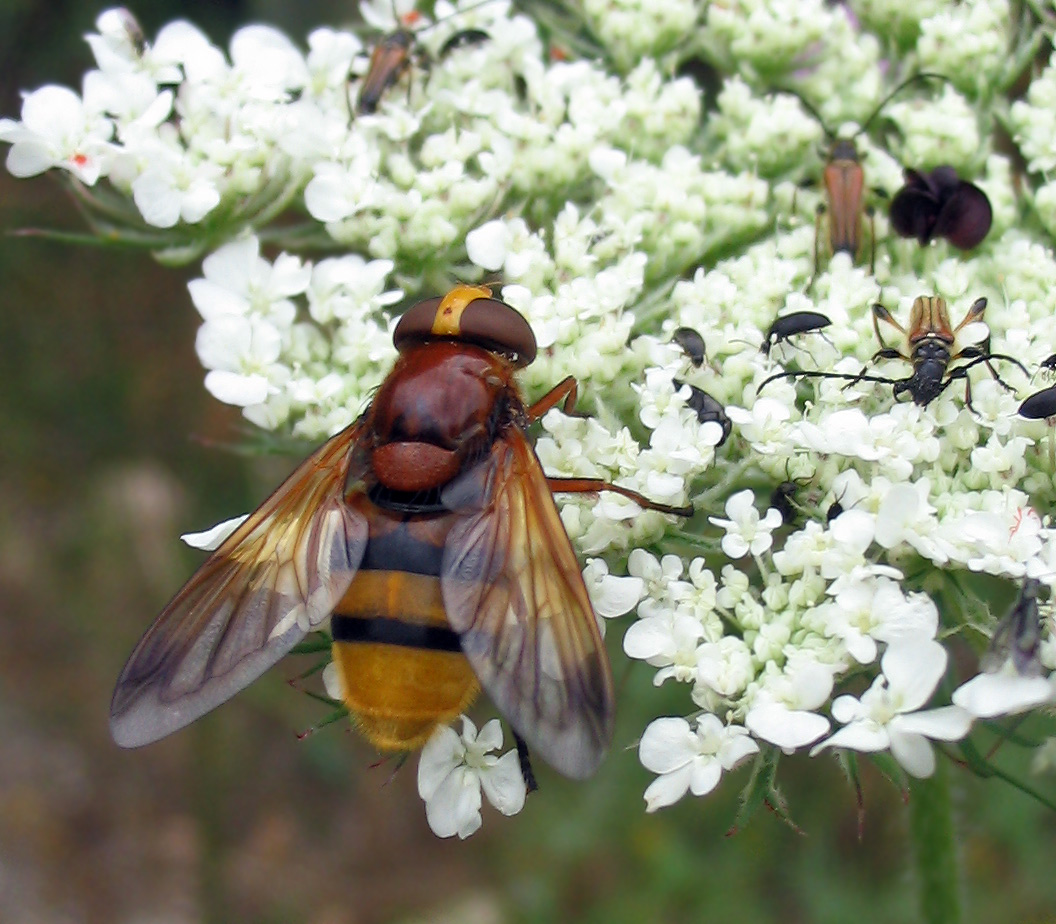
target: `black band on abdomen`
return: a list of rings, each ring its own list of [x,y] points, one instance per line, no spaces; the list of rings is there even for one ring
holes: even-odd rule
[[[366,618],[335,615],[331,619],[331,631],[334,642],[367,643],[386,644],[437,651],[461,652],[460,636],[449,627],[417,624],[381,617]]]

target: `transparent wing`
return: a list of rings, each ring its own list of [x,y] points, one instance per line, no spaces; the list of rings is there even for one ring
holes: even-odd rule
[[[115,742],[123,747],[138,747],[173,733],[230,698],[284,656],[307,632],[325,620],[347,589],[361,561],[367,539],[367,520],[345,503],[343,496],[361,426],[356,422],[317,450],[211,555],[159,615],[133,651],[116,684],[111,705],[110,728]]]
[[[572,778],[585,778],[596,770],[612,737],[614,694],[609,663],[579,567],[538,460],[522,432],[512,427],[508,436],[495,444],[489,457],[465,475],[444,498],[464,516],[447,535],[441,572],[442,591],[449,622],[460,635],[463,649],[483,687],[516,731],[555,769]]]

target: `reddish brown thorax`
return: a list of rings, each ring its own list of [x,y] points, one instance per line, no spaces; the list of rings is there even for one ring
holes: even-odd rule
[[[404,353],[376,396],[371,408],[370,427],[376,445],[371,454],[371,466],[380,483],[396,491],[415,491],[442,486],[458,474],[468,453],[488,443],[493,435],[493,412],[509,403],[499,404],[501,398],[517,398],[510,363],[499,355],[475,346],[455,341],[436,341],[420,344]]]
[[[491,297],[491,289],[481,286],[458,286],[444,297],[421,302],[402,317],[393,337],[401,355],[372,402],[368,429],[372,436],[371,467],[380,484],[395,491],[420,491],[442,486],[458,475],[467,459],[493,442],[499,425],[523,407],[513,379],[514,370],[534,358],[535,342],[527,322],[507,305]]]

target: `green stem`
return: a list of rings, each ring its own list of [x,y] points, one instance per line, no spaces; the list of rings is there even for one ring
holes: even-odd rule
[[[962,920],[960,882],[949,778],[948,764],[940,758],[934,775],[929,779],[913,781],[910,791],[910,820],[920,892],[921,920],[927,924],[958,924]]]

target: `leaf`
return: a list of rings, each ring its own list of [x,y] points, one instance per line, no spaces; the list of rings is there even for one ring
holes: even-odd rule
[[[908,803],[909,795],[909,783],[905,772],[901,766],[888,751],[871,752],[866,755],[879,770],[883,776],[899,789],[904,802]]]
[[[752,773],[747,784],[740,794],[740,807],[732,825],[726,832],[727,837],[733,836],[744,828],[760,807],[765,807],[798,834],[806,834],[792,819],[788,811],[787,801],[776,785],[776,774],[781,752],[776,748],[766,748],[760,752],[753,764]]]

